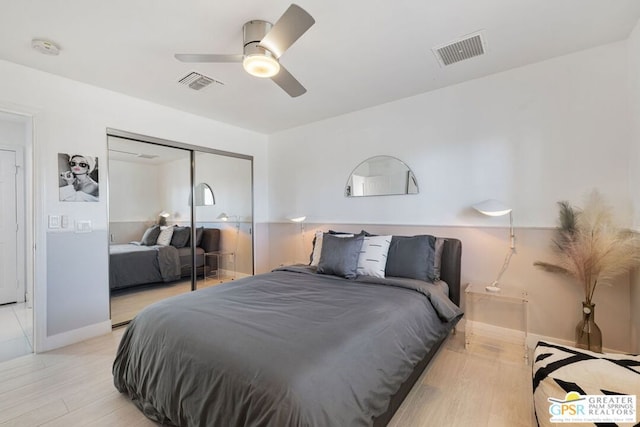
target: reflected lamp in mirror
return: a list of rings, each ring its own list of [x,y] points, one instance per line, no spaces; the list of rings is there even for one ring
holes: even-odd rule
[[[215,197],[211,188],[208,184],[204,183],[198,183],[195,189],[195,206],[210,206],[215,205]]]
[[[167,220],[170,216],[169,212],[163,211],[159,213],[158,218],[158,225],[162,226],[166,226],[167,224]]]
[[[241,218],[241,217],[233,215],[228,215],[224,212],[217,216],[217,219],[226,222],[232,220],[237,221],[235,222],[240,222]]]
[[[509,215],[510,229],[510,247],[505,258],[501,269],[495,281],[491,285],[486,287],[486,290],[490,292],[500,292],[499,282],[500,282],[502,276],[509,266],[510,260],[515,251],[515,238],[513,224],[512,208],[505,205],[501,202],[493,199],[489,199],[472,206],[476,211],[488,216],[500,216]]]
[[[357,166],[351,173],[348,179],[345,189],[345,197],[352,197],[392,195],[418,194],[419,190],[416,178],[412,170],[403,162],[396,158],[389,156],[375,156],[364,161]]]

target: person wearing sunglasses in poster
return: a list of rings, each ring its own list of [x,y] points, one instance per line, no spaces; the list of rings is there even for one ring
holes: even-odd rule
[[[60,178],[63,183],[60,187],[60,201],[98,201],[99,193],[99,187],[98,182],[91,177],[91,173],[96,169],[96,160],[89,156],[78,155],[74,155],[69,158],[68,165],[68,169],[60,173]]]

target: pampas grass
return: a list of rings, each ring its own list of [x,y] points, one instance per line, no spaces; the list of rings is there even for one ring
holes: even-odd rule
[[[553,240],[553,247],[556,258],[554,263],[538,261],[533,264],[549,272],[565,275],[583,287],[586,303],[591,304],[598,283],[613,284],[617,278],[640,264],[640,235],[634,231],[617,227],[614,223],[611,209],[597,191],[593,191],[587,198],[583,209],[573,207],[566,201],[559,202],[559,226],[556,230],[556,235]]]

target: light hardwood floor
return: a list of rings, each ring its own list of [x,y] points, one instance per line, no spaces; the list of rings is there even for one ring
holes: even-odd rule
[[[149,420],[125,397],[116,391],[112,383],[111,366],[124,328],[118,328],[109,334],[46,353],[24,356],[0,364],[0,426],[107,426],[111,427],[158,426]],[[515,353],[480,345],[465,351],[462,333],[450,337],[421,377],[391,422],[389,427],[452,426],[507,426],[511,427],[535,425],[532,409],[530,366],[523,363],[517,348]]]
[[[110,304],[112,324],[117,325],[130,321],[135,315],[148,305],[164,299],[191,291],[191,280],[184,280],[168,283],[160,283],[144,286],[140,286],[111,293]],[[214,286],[227,281],[234,280],[230,277],[198,279],[196,285],[198,289]]]

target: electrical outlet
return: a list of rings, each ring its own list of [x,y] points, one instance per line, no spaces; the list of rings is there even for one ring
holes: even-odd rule
[[[91,221],[89,220],[80,220],[75,222],[75,232],[78,233],[88,233],[92,231]]]

